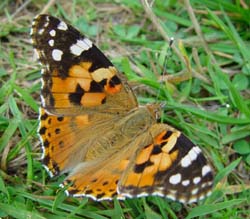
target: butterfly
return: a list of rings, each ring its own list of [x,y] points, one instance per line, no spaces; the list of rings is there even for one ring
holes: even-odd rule
[[[199,147],[193,143],[183,134],[169,125],[157,122],[155,113],[158,109],[159,105],[152,105],[140,106],[124,75],[118,71],[105,55],[86,37],[73,27],[61,20],[49,15],[40,14],[33,21],[31,31],[31,38],[34,49],[43,67],[41,75],[41,100],[39,134],[42,145],[42,163],[52,178],[64,173],[69,173],[61,185],[66,189],[67,194],[76,197],[89,197],[95,200],[110,200],[114,198],[120,199],[153,195],[163,196],[184,203],[198,202],[210,194],[213,186],[213,171]]]

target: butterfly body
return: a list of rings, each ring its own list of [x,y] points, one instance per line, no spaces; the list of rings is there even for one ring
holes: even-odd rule
[[[157,117],[158,105],[139,106],[135,97],[125,78],[92,42],[73,27],[58,19],[49,15],[40,15],[34,19],[31,33],[33,45],[43,66],[42,77],[41,102],[39,133],[43,149],[42,162],[52,177],[66,172],[70,173],[62,185],[66,187],[67,194],[78,197],[83,196],[90,197],[96,200],[111,199],[115,197],[122,199],[126,197],[137,197],[149,195],[165,196],[183,202],[194,202],[202,199],[209,194],[213,184],[213,175],[212,170],[200,149],[179,131],[165,124],[157,123]]]

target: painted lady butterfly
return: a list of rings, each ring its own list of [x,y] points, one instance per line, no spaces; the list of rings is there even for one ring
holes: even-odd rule
[[[70,172],[63,184],[67,189],[67,194],[77,197],[86,196],[98,200],[111,199],[115,197],[122,199],[126,197],[138,197],[150,195],[166,196],[171,199],[186,203],[197,202],[210,194],[213,183],[213,173],[199,147],[195,145],[183,134],[166,124],[157,123],[155,113],[158,105],[139,106],[133,92],[123,76],[94,44],[77,30],[63,21],[49,15],[39,15],[34,19],[31,31],[32,42],[40,60],[43,66],[42,75],[42,84],[39,134],[41,139],[43,152],[42,159],[45,167],[52,177],[66,172]]]

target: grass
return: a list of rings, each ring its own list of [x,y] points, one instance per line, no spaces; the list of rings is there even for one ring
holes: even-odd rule
[[[151,9],[145,4],[133,0],[111,1],[77,1],[62,3],[51,1],[46,5],[46,1],[27,1],[22,5],[6,0],[0,2],[0,85],[0,218],[93,218],[97,219],[112,218],[162,219],[175,218],[248,218],[250,214],[250,89],[249,16],[249,5],[247,1],[196,1],[154,1]],[[134,89],[140,102],[144,104],[158,101],[165,104],[162,111],[162,120],[181,130],[195,142],[200,145],[214,167],[216,174],[214,191],[211,196],[201,203],[186,206],[163,198],[151,197],[109,202],[96,202],[86,199],[67,198],[57,186],[64,176],[51,180],[39,162],[40,155],[39,142],[36,134],[40,87],[40,67],[33,57],[33,51],[29,41],[29,30],[33,17],[43,11],[68,20],[97,43],[118,68],[125,73]],[[172,50],[167,52],[168,40],[173,35],[175,39]],[[168,55],[166,73],[161,77],[164,67],[164,57]]]

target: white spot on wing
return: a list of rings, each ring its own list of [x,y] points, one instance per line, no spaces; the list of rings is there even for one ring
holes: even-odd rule
[[[34,38],[30,38],[30,43],[33,44],[35,43],[33,39]]]
[[[41,29],[39,29],[38,32],[39,35],[42,35],[45,29],[43,28]]]
[[[173,175],[169,178],[169,182],[174,185],[178,184],[179,182],[180,184],[181,179],[181,175],[182,174],[178,173],[174,175]]]
[[[43,89],[45,85],[45,83],[43,79],[41,77],[41,89]],[[43,70],[44,70],[44,69],[43,68]],[[42,72],[41,71],[41,73],[42,73]]]
[[[33,30],[34,32],[33,28],[30,28],[30,35],[33,35]]]
[[[187,166],[191,165],[192,161],[196,160],[197,156],[201,153],[201,149],[200,151],[199,147],[195,146],[197,147],[192,147],[191,149],[186,156],[184,156],[181,160],[181,166],[184,167],[189,167]]]
[[[72,54],[78,56],[84,51],[88,50],[92,47],[92,43],[88,38],[84,38],[84,39],[77,40],[77,42],[70,47],[70,50]]]
[[[209,185],[206,183],[204,183],[200,186],[203,188],[207,187]]]
[[[204,195],[200,195],[199,198],[199,200],[201,200],[205,198],[205,196]]]
[[[171,194],[167,194],[167,197],[172,200],[175,201],[176,199],[176,197],[175,196]]]
[[[204,177],[207,173],[211,172],[211,170],[210,166],[206,165],[202,167],[202,176]]]
[[[189,203],[197,202],[197,197],[193,197],[189,199],[188,202]]]
[[[187,201],[185,197],[180,197],[182,198],[178,198],[178,201],[182,203],[186,203]]]
[[[136,196],[136,197],[140,198],[141,197],[145,197],[149,195],[148,193],[144,192],[141,193]]]
[[[61,21],[58,25],[57,28],[61,30],[67,30],[68,28],[67,24],[65,22]]]
[[[190,184],[190,180],[185,180],[183,181],[182,182],[183,187],[184,186],[188,186]]]
[[[193,180],[194,185],[195,184],[197,184],[201,181],[201,177],[195,177]]]
[[[198,154],[200,154],[202,152],[200,148],[197,146],[192,149]]]
[[[208,186],[212,186],[214,182],[213,181],[209,181],[211,182],[208,182]]]
[[[188,167],[191,163],[191,161],[188,154],[182,158],[181,161],[181,166],[184,167]]]
[[[196,188],[192,190],[191,193],[193,195],[197,194],[199,190],[200,189]]]
[[[52,39],[48,41],[49,44],[52,48],[54,45],[54,40]]]
[[[56,61],[61,61],[61,59],[63,52],[61,50],[57,49],[53,49],[52,54],[52,58]]]
[[[47,27],[49,24],[48,20],[44,25],[44,27]]]
[[[212,191],[208,191],[206,195],[206,197],[210,196],[212,193]]]
[[[49,33],[53,38],[56,34],[56,31],[52,29],[52,30],[49,31]]]
[[[32,22],[32,26],[35,26],[36,22],[36,17]]]
[[[37,49],[34,49],[34,58],[35,60],[39,58],[39,53]]]
[[[45,165],[43,165],[43,166],[46,170],[51,178],[54,176],[53,172],[51,172],[49,168]]]
[[[192,161],[196,159],[198,154],[200,154],[196,152],[198,151],[195,149],[199,147],[194,147],[189,151],[188,155],[189,153],[190,158]]]
[[[153,192],[152,195],[161,196],[159,197],[164,197],[165,195],[159,191],[155,191],[157,192]]]
[[[41,106],[44,107],[45,107],[46,103],[44,98],[41,94],[40,98],[41,100]]]

